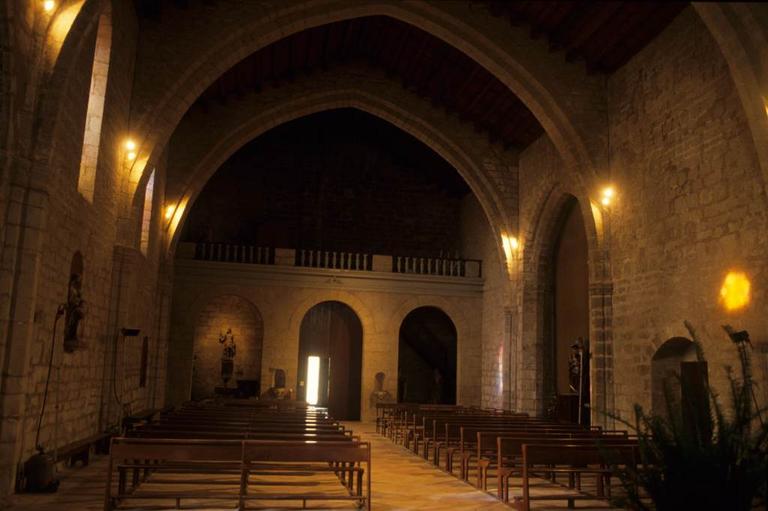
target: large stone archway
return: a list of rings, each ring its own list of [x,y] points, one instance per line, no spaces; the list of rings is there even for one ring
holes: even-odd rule
[[[501,234],[517,231],[517,176],[516,155],[488,142],[486,138],[449,115],[403,89],[382,73],[369,70],[346,69],[330,73],[316,75],[287,86],[267,90],[260,94],[254,94],[205,114],[206,126],[215,126],[219,137],[210,137],[210,131],[199,129],[198,119],[193,116],[180,126],[171,144],[166,202],[177,205],[175,215],[167,224],[169,248],[172,255],[182,225],[196,197],[213,174],[235,151],[254,138],[280,124],[314,113],[335,108],[352,107],[367,112],[395,125],[424,143],[450,163],[466,181],[478,199],[495,234],[498,252],[502,257]],[[183,148],[177,154],[175,147]]]
[[[454,2],[396,2],[389,0],[362,3],[345,0],[322,2],[288,1],[268,17],[261,15],[260,6],[247,3],[236,7],[238,12],[232,12],[232,6],[213,6],[204,28],[183,12],[174,20],[173,42],[167,36],[172,31],[148,31],[142,39],[148,49],[160,45],[179,46],[173,61],[156,61],[148,50],[141,61],[147,63],[137,70],[135,97],[131,115],[136,121],[134,130],[141,142],[140,157],[131,172],[129,189],[131,196],[141,180],[145,168],[151,167],[161,153],[183,115],[194,101],[218,76],[247,55],[286,36],[314,26],[357,17],[379,15],[389,16],[418,27],[465,53],[493,74],[523,101],[538,119],[560,152],[568,172],[575,172],[577,184],[586,191],[592,184],[592,179],[580,177],[593,175],[596,169],[603,167],[605,118],[600,114],[605,103],[603,83],[599,78],[588,77],[582,67],[565,63],[560,55],[551,52],[544,43],[530,39],[526,30],[512,27],[502,19],[493,16],[483,7]],[[243,25],[242,20],[257,20]],[[162,76],[175,77],[165,81]],[[221,23],[209,23],[214,18]]]

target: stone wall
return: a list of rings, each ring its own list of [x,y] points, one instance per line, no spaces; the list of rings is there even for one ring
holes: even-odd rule
[[[177,403],[190,397],[195,321],[215,297],[235,295],[249,301],[258,309],[264,321],[261,377],[264,382],[270,382],[275,369],[285,369],[288,388],[296,389],[298,380],[299,335],[301,322],[308,310],[319,303],[327,301],[338,301],[350,307],[361,321],[363,330],[363,354],[361,412],[363,420],[369,420],[376,414],[370,403],[375,374],[380,371],[386,374],[384,389],[397,396],[398,339],[401,323],[410,311],[423,306],[434,306],[446,313],[457,328],[457,402],[464,404],[480,404],[482,282],[471,278],[453,278],[371,272],[360,272],[228,263],[177,260],[175,270],[169,365],[168,398],[170,403]]]
[[[481,259],[484,280],[482,312],[482,400],[483,406],[510,408],[510,333],[507,327],[509,308],[507,275],[499,254],[498,246],[485,213],[475,197],[470,194],[463,200],[461,219],[461,244],[463,252],[469,258]]]
[[[2,452],[0,500],[6,493],[18,465],[34,452],[35,434],[47,377],[56,308],[67,299],[72,257],[78,251],[83,257],[82,296],[86,303],[86,315],[81,324],[81,347],[70,354],[62,349],[63,319],[57,323],[50,388],[39,441],[49,451],[104,430],[124,413],[162,404],[163,394],[156,382],[164,380],[165,360],[160,321],[163,313],[159,256],[160,214],[153,215],[150,260],[140,254],[137,247],[117,247],[117,196],[128,170],[121,149],[127,134],[136,38],[136,20],[132,5],[122,2],[109,3],[92,1],[77,9],[68,33],[51,30],[47,38],[34,39],[34,49],[13,45],[15,112],[11,145],[3,148],[3,179],[8,185],[8,201],[2,200],[3,308],[2,327],[2,352],[12,356],[2,358]],[[89,202],[77,191],[98,26],[100,18],[113,25],[113,37],[100,40],[101,52],[109,45],[110,59],[93,201]],[[30,12],[12,5],[14,36],[27,29],[39,34],[50,18],[37,3],[29,3]],[[145,386],[140,385],[143,337],[148,337],[148,365]],[[122,339],[119,327],[141,328],[140,337]],[[61,2],[61,13],[78,8],[76,2]],[[162,207],[162,193],[156,193],[155,211]],[[111,389],[115,380],[117,399]]]
[[[617,409],[626,415],[635,401],[650,406],[650,362],[655,350],[670,337],[689,337],[681,321],[688,319],[697,329],[709,361],[710,381],[722,389],[725,382],[724,365],[736,363],[736,351],[719,326],[726,323],[752,331],[759,343],[768,329],[765,288],[768,283],[768,203],[748,125],[727,65],[714,40],[695,13],[687,9],[664,32],[609,80],[611,163],[614,183],[620,194],[610,214],[611,241],[610,246],[614,285],[614,340],[616,363]],[[743,270],[752,281],[752,305],[739,315],[727,315],[717,301],[726,272],[735,269]]]
[[[755,332],[766,332],[765,308],[768,256],[767,202],[754,149],[742,109],[725,62],[709,33],[692,10],[686,10],[655,40],[609,79],[610,179],[618,194],[614,204],[602,209],[613,285],[613,319],[609,326],[613,336],[616,411],[628,416],[634,403],[651,408],[651,360],[658,347],[672,337],[690,337],[682,322],[690,319],[701,337],[709,364],[710,381],[721,391],[726,384],[724,366],[737,364],[736,351],[719,326],[726,323]],[[549,269],[543,260],[556,234],[551,228],[549,210],[556,214],[562,197],[570,192],[577,195],[588,222],[596,221],[587,199],[577,194],[552,143],[544,136],[520,154],[520,229],[525,253],[521,276],[524,287],[519,299],[521,319],[517,341],[522,362],[517,387],[518,403],[525,402],[531,390],[540,384],[546,349],[540,342],[547,337],[545,312],[540,305]],[[744,312],[727,314],[717,299],[725,276],[731,270],[743,270],[752,281],[752,303]],[[763,379],[765,358],[760,347],[754,354]],[[594,258],[590,258],[590,280],[594,280]],[[591,309],[600,305],[592,300]]]

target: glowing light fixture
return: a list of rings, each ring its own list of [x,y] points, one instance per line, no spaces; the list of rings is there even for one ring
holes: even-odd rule
[[[124,147],[126,151],[126,156],[125,154],[127,160],[131,161],[135,160],[137,156],[136,149],[136,144],[133,140],[129,139],[124,142]]]
[[[173,205],[169,205],[167,206],[166,206],[164,215],[166,220],[170,220],[172,217],[175,210],[175,206]]]
[[[46,12],[50,12],[54,10],[55,6],[55,1],[53,0],[45,0],[43,3],[43,8]]]
[[[720,291],[720,301],[727,311],[733,311],[739,310],[747,306],[750,302],[751,290],[751,283],[745,273],[737,271],[731,271],[726,276]]]
[[[319,389],[320,363],[320,358],[317,356],[309,356],[308,359],[306,383],[307,381],[306,394],[306,400],[309,405],[317,405],[318,401]]]
[[[608,206],[611,204],[612,200],[615,196],[615,189],[611,186],[606,186],[601,192],[601,196],[600,203],[604,206]]]

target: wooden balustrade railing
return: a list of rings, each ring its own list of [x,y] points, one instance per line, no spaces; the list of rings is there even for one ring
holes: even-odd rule
[[[391,269],[393,273],[456,277],[482,278],[482,261],[477,259],[466,259],[443,257],[385,256],[354,252],[333,251],[314,249],[279,249],[246,245],[202,242],[193,245],[188,243],[189,250],[186,257],[192,256],[192,246],[194,246],[194,260],[270,265],[292,265],[297,267],[363,271],[374,271],[374,257],[377,257],[376,272],[389,271],[391,257]]]
[[[333,251],[328,251],[312,249],[297,249],[295,252],[295,266],[364,271],[372,271],[372,262],[373,258],[371,254],[349,252]]]
[[[476,265],[476,269],[470,273],[477,273],[473,277],[482,277],[482,261],[475,259],[465,259],[434,257],[392,256],[392,271],[395,273],[410,273],[424,275],[463,277],[468,276],[468,263],[472,263]]]
[[[231,262],[255,264],[275,264],[275,253],[273,248],[221,243],[197,243],[195,247],[194,259],[199,260],[222,262]]]

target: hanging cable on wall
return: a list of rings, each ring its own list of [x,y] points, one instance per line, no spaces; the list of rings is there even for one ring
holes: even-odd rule
[[[48,368],[42,403],[37,425],[35,440],[35,447],[38,452],[30,457],[24,464],[24,471],[25,489],[30,492],[55,492],[60,482],[54,478],[54,459],[46,453],[40,442],[40,434],[46,407],[55,352],[55,341],[58,322],[65,313],[67,307],[63,304],[58,306],[55,317],[52,331],[51,346]]]

